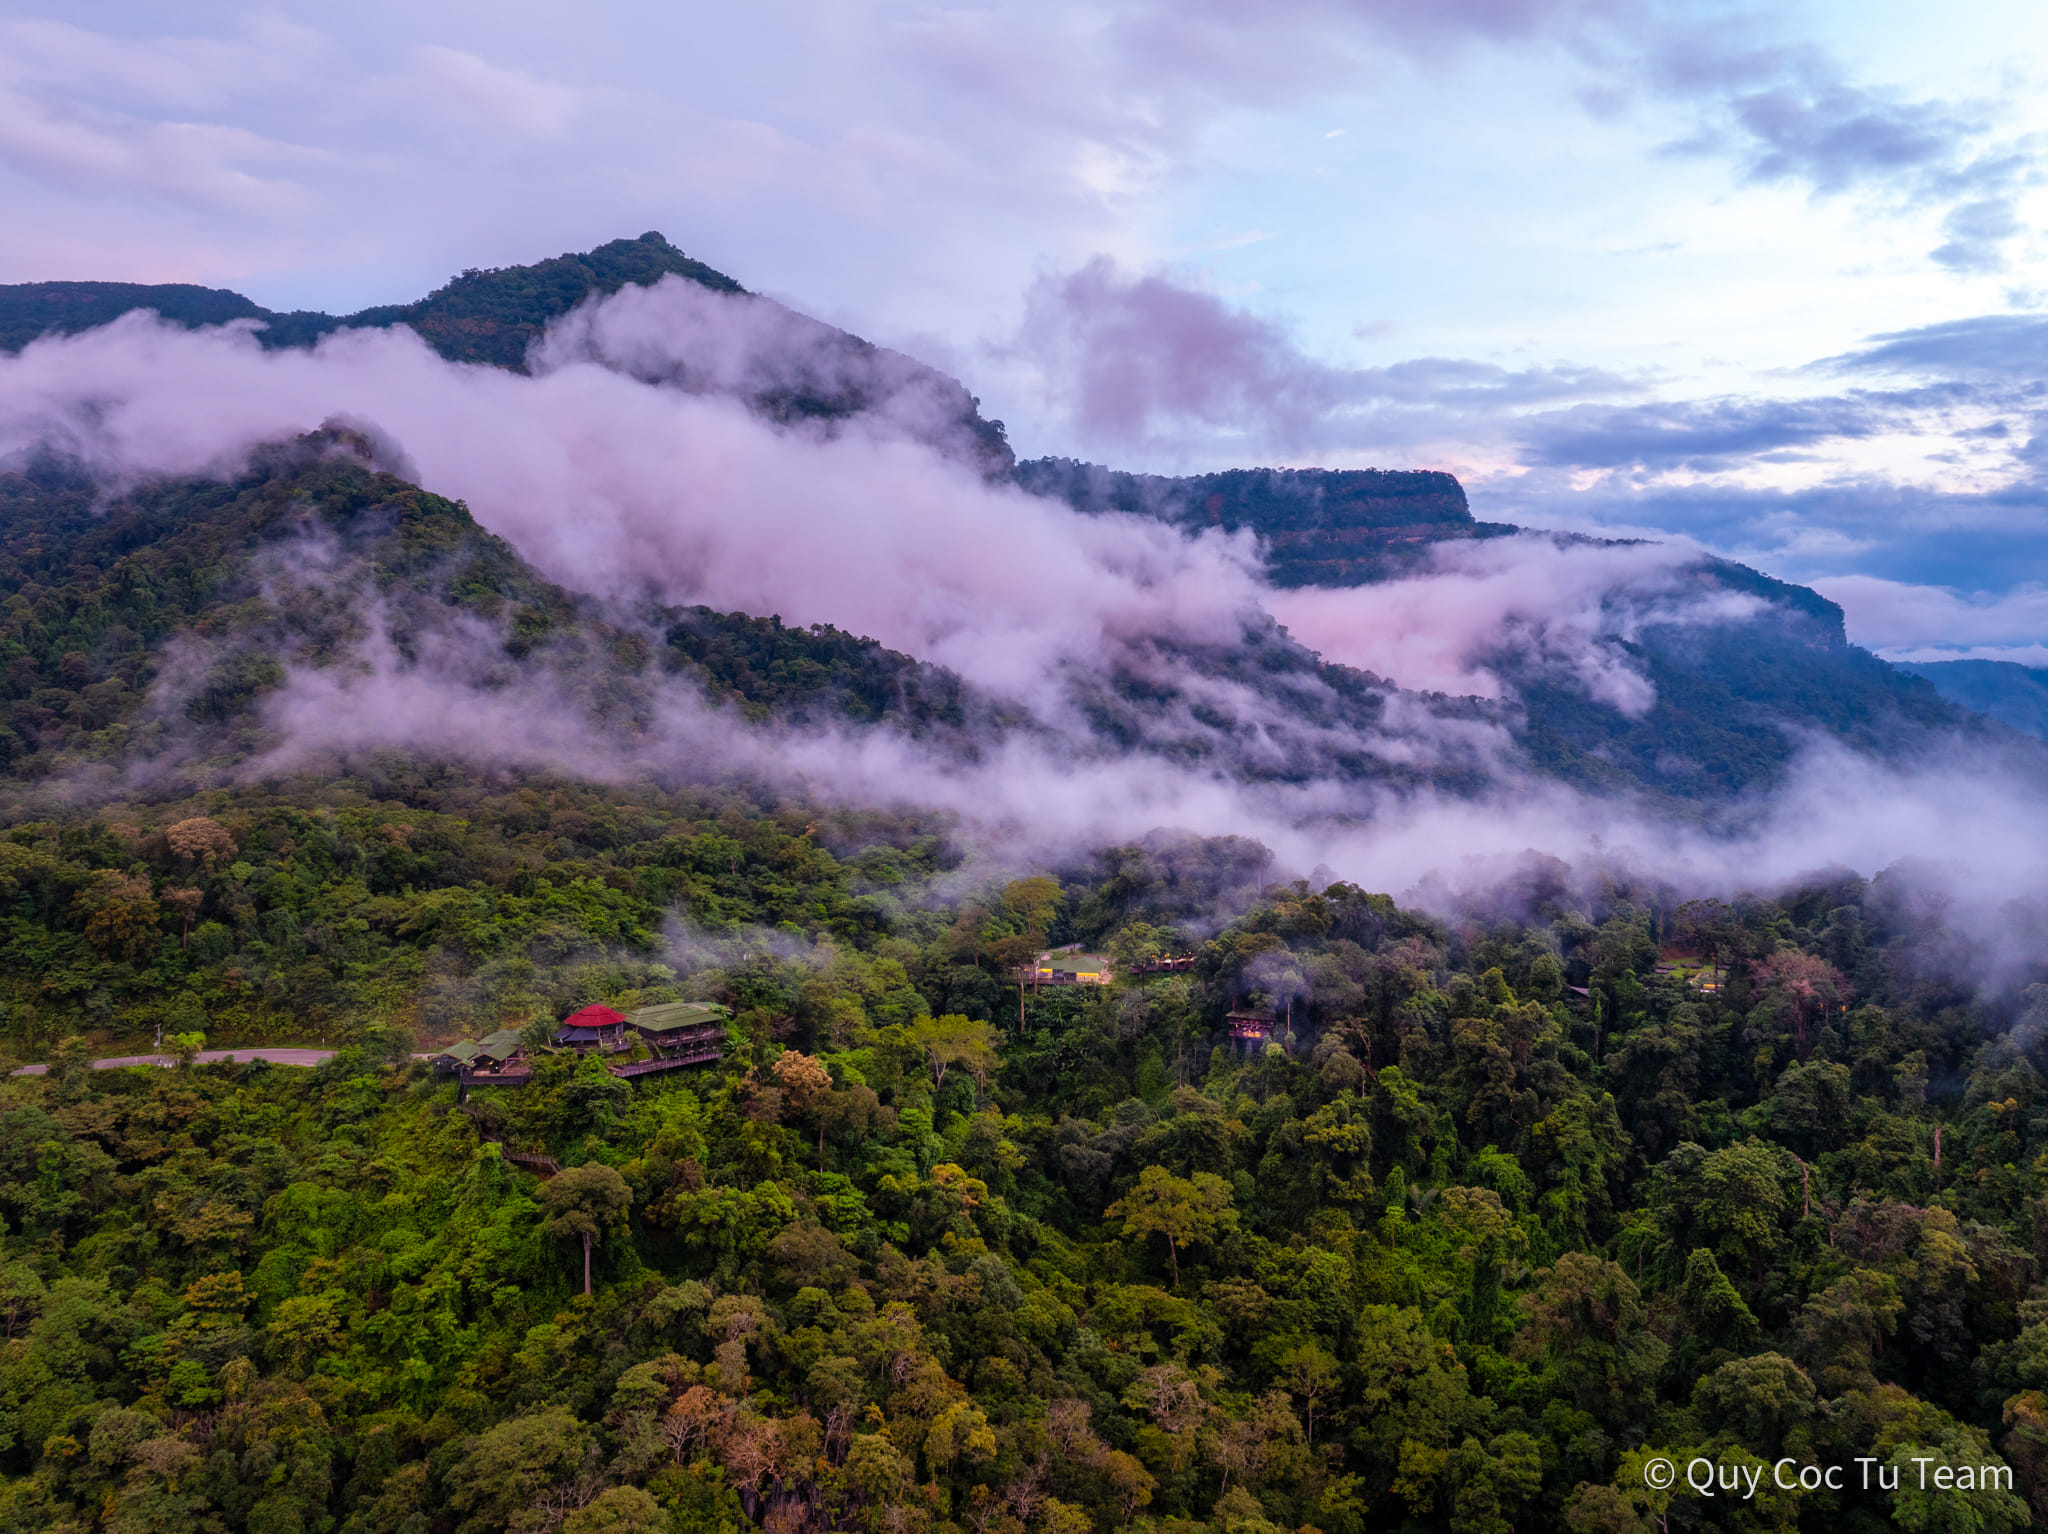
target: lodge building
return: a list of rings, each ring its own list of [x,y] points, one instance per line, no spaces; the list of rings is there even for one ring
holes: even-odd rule
[[[1063,950],[1043,954],[1022,972],[1024,979],[1038,985],[1092,984],[1109,985],[1114,977],[1109,961],[1100,955]]]
[[[652,1005],[624,1014],[601,1004],[586,1006],[563,1020],[551,1037],[555,1049],[611,1055],[638,1055],[606,1067],[614,1077],[627,1078],[713,1062],[724,1055],[727,1008],[713,1003],[678,1002]],[[457,1076],[464,1093],[471,1086],[523,1086],[532,1078],[533,1064],[521,1047],[519,1031],[507,1027],[476,1041],[459,1041],[432,1058],[436,1071]]]

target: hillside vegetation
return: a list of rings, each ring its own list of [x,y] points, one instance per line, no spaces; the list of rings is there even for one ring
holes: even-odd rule
[[[83,771],[106,793],[122,771],[151,778],[175,763],[186,777],[276,744],[259,714],[293,667],[359,669],[365,643],[384,641],[404,660],[441,653],[441,668],[486,690],[540,675],[557,685],[556,705],[628,733],[649,714],[651,692],[662,679],[685,679],[749,717],[817,713],[858,722],[889,716],[907,730],[960,724],[966,717],[965,691],[952,675],[825,625],[789,629],[775,618],[643,605],[622,613],[548,582],[460,505],[374,468],[374,446],[348,430],[328,430],[260,452],[238,479],[154,481],[107,502],[87,479],[52,463],[0,478],[0,735],[0,760],[14,786]]]
[[[940,896],[959,857],[942,828],[742,803],[589,796],[535,782],[485,793],[419,778],[236,802],[165,806],[144,825],[20,826],[8,840],[10,974],[45,973],[98,1023],[0,1092],[6,1341],[0,1350],[0,1527],[137,1529],[1113,1531],[1644,1529],[1697,1524],[1702,1502],[1644,1489],[1646,1457],[1905,1465],[1901,1492],[1764,1492],[1738,1527],[2019,1529],[2048,1504],[2048,1305],[2039,1282],[2048,1103],[2033,1055],[2043,1014],[1990,1011],[1924,976],[1930,954],[1959,942],[1899,879],[1834,879],[1783,900],[1671,908],[1653,891],[1543,889],[1526,919],[1442,925],[1348,886],[1274,885],[1195,951],[1194,971],[1021,997],[1003,967],[1047,941],[1089,941],[1127,962],[1177,946],[1173,924],[1267,874],[1249,844],[1165,842],[1119,850],[1091,868]],[[734,1008],[729,1058],[685,1080],[619,1082],[594,1059],[547,1056],[532,1087],[457,1100],[406,1044],[605,999],[622,1006],[683,995]],[[316,1071],[229,1065],[95,1074],[82,1061],[163,1025],[235,1040],[292,1013],[347,1049]],[[2015,1470],[2014,1491],[1918,1492],[1913,1458]],[[1276,1018],[1276,1040],[1240,1053],[1221,1028],[1227,1009]],[[1660,946],[1717,963],[1722,990],[1655,971]],[[566,1168],[547,1179],[505,1161],[514,1149]]]
[[[1523,655],[1493,656],[1514,700],[1423,697],[1319,660],[1270,622],[1074,669],[1058,726],[857,634],[563,589],[353,430],[329,428],[258,451],[234,477],[108,485],[49,457],[0,474],[0,1052],[48,1074],[0,1074],[0,1534],[1529,1534],[1671,1534],[1698,1529],[2003,1533],[2048,1519],[2048,923],[2028,901],[1958,903],[1921,870],[1823,871],[1782,892],[1704,902],[1654,880],[1528,858],[1499,887],[1428,914],[1351,883],[1298,880],[1253,840],[1178,834],[997,864],[976,827],[946,813],[835,800],[764,769],[778,742],[895,749],[933,773],[1017,759],[1136,763],[1233,795],[1314,787],[1346,814],[1407,791],[1473,804],[1524,770],[1699,820],[1756,802],[1814,734],[1897,761],[1957,740],[1976,753],[2020,746],[1846,641],[1832,603],[1730,564],[1693,572],[1765,605],[1742,624],[1646,627],[1626,644],[1659,700],[1631,719]],[[1276,558],[1377,579],[1438,537],[1482,537],[1449,476],[1215,475],[1203,490],[1055,464],[1036,487],[1123,510],[1267,532]],[[740,298],[652,235],[529,268],[467,274],[422,303],[349,323],[412,323],[448,356],[516,367],[535,329],[594,291],[674,275]],[[568,1012],[716,1001],[731,1019],[721,1061],[630,1080],[548,1042]],[[54,284],[0,292],[0,343],[103,320],[136,294]],[[424,1055],[511,1028],[535,1064],[525,1088],[459,1087]],[[832,430],[895,361],[834,394],[762,393],[749,403],[796,430]],[[1068,944],[1109,956],[1114,984],[1020,987],[1017,966]],[[1745,1497],[1653,1485],[1662,1459],[1759,1477]],[[317,1069],[195,1062],[201,1048],[327,1046]],[[955,384],[951,400],[991,475],[1011,472],[1001,429]],[[175,323],[233,319],[235,294],[149,289]],[[263,315],[266,344],[303,344],[341,320]],[[1789,1489],[1770,1470],[1785,1460],[1873,1474]],[[1511,738],[1497,761],[1429,756],[1432,741]],[[159,1051],[174,1066],[93,1071],[94,1058]],[[1919,1464],[1969,1471],[1969,1489],[1921,1487]]]

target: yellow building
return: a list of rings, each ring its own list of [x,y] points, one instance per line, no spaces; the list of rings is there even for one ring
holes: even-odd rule
[[[1067,951],[1041,955],[1026,972],[1025,978],[1038,985],[1085,984],[1108,985],[1114,977],[1108,960],[1099,955]]]

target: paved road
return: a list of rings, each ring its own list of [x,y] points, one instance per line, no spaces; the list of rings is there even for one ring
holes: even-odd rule
[[[195,1058],[200,1063],[259,1059],[276,1064],[303,1066],[317,1065],[332,1057],[337,1051],[328,1049],[288,1048],[245,1048],[232,1050],[202,1050]],[[137,1066],[168,1065],[175,1063],[171,1055],[132,1055],[95,1060],[92,1067],[103,1070]],[[47,1064],[34,1064],[18,1069],[15,1074],[41,1075],[47,1073]]]

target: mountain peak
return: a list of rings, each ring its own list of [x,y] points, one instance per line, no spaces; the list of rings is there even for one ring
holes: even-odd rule
[[[426,297],[408,304],[375,306],[341,317],[317,311],[271,312],[238,293],[186,284],[59,282],[0,285],[0,350],[15,350],[44,335],[75,333],[109,323],[130,310],[151,309],[168,322],[192,328],[249,318],[264,322],[259,338],[267,348],[309,345],[331,330],[409,325],[451,361],[486,363],[522,372],[528,345],[549,323],[593,294],[609,294],[629,285],[649,286],[672,274],[719,293],[745,294],[736,280],[683,253],[655,230],[633,239],[616,239],[586,252],[571,252],[526,265],[465,269]]]

